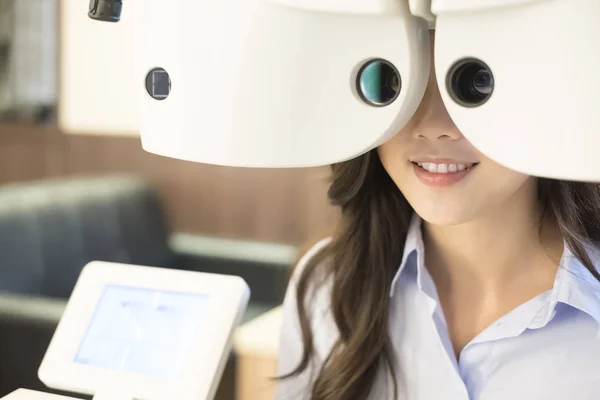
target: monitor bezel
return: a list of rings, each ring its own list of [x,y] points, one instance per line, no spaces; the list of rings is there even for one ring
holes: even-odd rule
[[[231,348],[233,331],[241,322],[249,297],[248,285],[239,277],[107,262],[93,261],[86,265],[82,271],[53,337],[38,372],[40,380],[49,387],[70,392],[93,395],[104,390],[118,391],[132,398],[142,398],[146,400],[170,398],[209,398],[214,395]],[[75,357],[94,315],[101,296],[108,285],[128,286],[153,290],[171,291],[209,296],[202,327],[198,330],[187,361],[178,379],[158,378],[154,376],[111,370],[75,362]]]

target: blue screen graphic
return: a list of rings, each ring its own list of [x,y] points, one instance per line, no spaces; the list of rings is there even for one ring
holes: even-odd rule
[[[98,304],[92,320],[75,358],[75,362],[109,369],[175,380],[181,373],[205,316],[209,297],[204,295],[160,291],[120,286],[107,286]]]

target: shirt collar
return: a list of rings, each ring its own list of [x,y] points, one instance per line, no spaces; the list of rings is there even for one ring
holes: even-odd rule
[[[556,303],[566,304],[590,315],[600,326],[600,283],[583,264],[574,256],[565,241],[563,252],[552,290],[548,299],[529,325],[531,329],[543,327],[550,322],[556,313]],[[413,212],[407,234],[401,263],[393,279],[390,291],[390,297],[395,294],[397,283],[402,273],[406,268],[411,255],[416,252],[417,273],[422,276],[421,270],[424,266],[424,245],[422,237],[422,220],[417,214]],[[600,271],[600,249],[593,246],[586,246],[586,251],[594,267]],[[420,286],[422,278],[418,276],[417,282]]]
[[[568,305],[589,315],[600,325],[600,283],[585,266],[572,252],[565,241],[563,253],[553,287],[548,300],[539,311],[529,325],[530,329],[540,328],[546,325],[552,320],[556,313],[556,305],[560,303]],[[592,263],[593,267],[600,270],[600,251],[597,247],[589,246],[585,246],[586,252]]]
[[[410,220],[401,263],[392,281],[390,292],[390,297],[392,297],[396,290],[397,283],[402,273],[406,268],[409,258],[413,252],[416,252],[417,259],[417,263],[424,263],[423,259],[424,255],[424,246],[422,238],[422,231],[421,227],[422,221],[420,217],[414,212]]]

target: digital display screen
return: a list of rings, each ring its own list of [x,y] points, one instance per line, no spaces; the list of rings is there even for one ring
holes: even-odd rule
[[[75,357],[75,362],[92,366],[168,379],[174,379],[180,376],[197,334],[205,318],[210,296],[184,293],[161,291],[113,285],[107,286],[97,305],[94,315]]]

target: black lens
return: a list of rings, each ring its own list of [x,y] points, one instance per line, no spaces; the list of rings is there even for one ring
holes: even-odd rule
[[[401,90],[402,83],[400,75],[396,68],[389,61],[379,59],[370,61],[362,67],[358,74],[357,81],[357,90],[362,99],[369,105],[380,107],[389,105],[397,98]]]
[[[447,81],[447,88],[451,96],[457,103],[467,107],[475,107],[480,106],[489,100],[494,90],[494,77],[492,72],[486,64],[479,60],[470,59],[460,61],[452,67],[448,74]]]
[[[122,0],[90,0],[88,16],[93,19],[101,21],[112,22],[118,22],[120,19],[122,8]]]
[[[490,95],[493,91],[493,78],[490,71],[484,70],[482,69],[476,73],[473,82],[474,90],[483,95]]]

